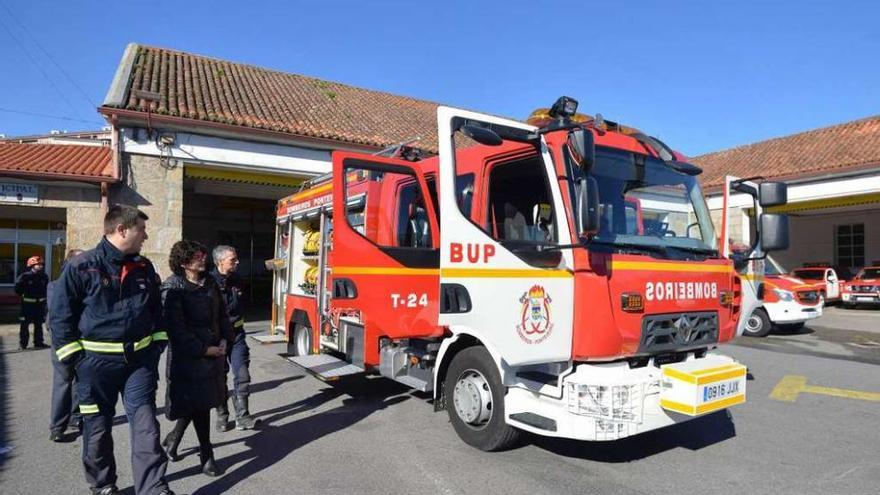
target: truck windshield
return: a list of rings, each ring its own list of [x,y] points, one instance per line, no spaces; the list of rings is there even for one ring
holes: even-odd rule
[[[856,278],[860,280],[869,279],[875,279],[880,278],[880,268],[865,268]]]
[[[825,277],[825,270],[794,270],[793,273],[794,276],[805,280],[823,280]]]
[[[598,182],[600,206],[600,228],[592,242],[638,251],[643,250],[671,257],[680,257],[682,252],[693,252],[708,256],[717,256],[717,240],[704,198],[695,176],[688,175],[675,170],[661,160],[643,155],[625,151],[599,147],[596,151],[596,161],[589,174]]]

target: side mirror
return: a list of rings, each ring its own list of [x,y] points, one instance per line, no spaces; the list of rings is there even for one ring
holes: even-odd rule
[[[568,134],[567,143],[572,156],[577,164],[585,171],[589,171],[593,166],[595,159],[595,142],[593,132],[580,128],[574,128]]]
[[[789,220],[787,215],[780,214],[762,213],[760,220],[761,229],[760,233],[761,239],[761,247],[763,252],[779,251],[788,249],[789,245]]]
[[[503,142],[502,138],[495,132],[491,129],[472,124],[466,124],[461,127],[461,132],[478,143],[490,146],[500,146]]]
[[[787,204],[787,186],[785,183],[777,182],[764,182],[759,185],[759,199],[761,206],[765,208],[775,206]]]
[[[599,197],[598,184],[595,178],[591,177],[587,177],[580,180],[580,186],[577,191],[578,225],[578,232],[579,236],[589,235],[597,233],[600,227],[599,204]]]

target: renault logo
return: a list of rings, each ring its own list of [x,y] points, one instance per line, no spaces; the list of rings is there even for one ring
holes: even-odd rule
[[[673,325],[677,332],[680,341],[685,343],[690,342],[694,329],[689,317],[683,315],[675,321]]]

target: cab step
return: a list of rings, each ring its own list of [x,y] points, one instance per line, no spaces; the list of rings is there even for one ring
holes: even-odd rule
[[[364,369],[328,354],[313,354],[315,355],[293,356],[287,357],[288,361],[301,368],[320,379],[324,381],[333,381],[345,376],[353,375],[363,373]]]

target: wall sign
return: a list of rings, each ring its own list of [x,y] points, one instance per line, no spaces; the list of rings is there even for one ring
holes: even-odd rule
[[[39,194],[38,186],[33,184],[17,183],[0,183],[0,202],[4,203],[27,204],[37,204],[39,201]]]

